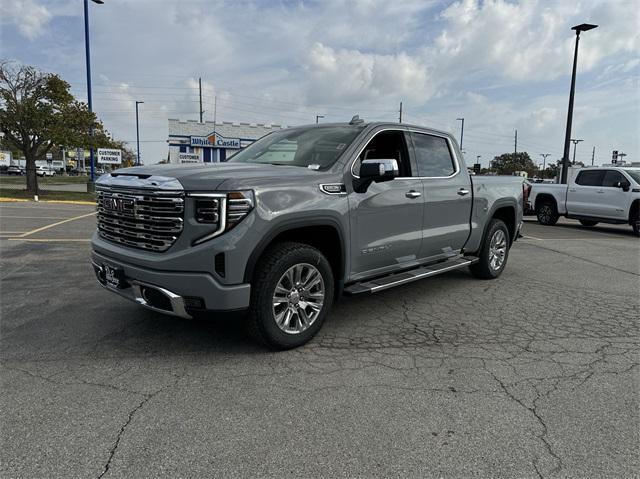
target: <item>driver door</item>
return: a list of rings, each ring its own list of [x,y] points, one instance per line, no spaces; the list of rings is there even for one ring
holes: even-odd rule
[[[407,133],[402,130],[384,130],[374,133],[360,153],[353,166],[352,172],[357,178],[360,162],[366,159],[396,159],[399,167],[399,177],[389,181],[370,184],[364,193],[351,192],[349,196],[351,231],[351,279],[356,280],[361,278],[394,270],[401,266],[407,267],[415,265],[422,243],[422,227],[424,203],[424,194],[422,181],[416,177],[407,146]]]

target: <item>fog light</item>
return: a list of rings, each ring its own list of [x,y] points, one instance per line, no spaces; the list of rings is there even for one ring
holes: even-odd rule
[[[198,297],[186,296],[183,298],[186,309],[187,308],[194,309],[205,309],[205,304],[203,298]]]

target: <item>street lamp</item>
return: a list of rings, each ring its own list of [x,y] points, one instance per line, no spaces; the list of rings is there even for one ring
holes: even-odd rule
[[[88,0],[84,0],[84,13],[85,35],[86,70],[87,76],[87,88],[88,108],[91,113],[92,111],[91,73],[90,66],[90,50],[89,29]],[[95,176],[94,171],[94,151],[92,147],[90,149],[90,182],[94,183]],[[94,3],[99,4],[103,4],[104,0],[90,0]],[[90,130],[90,135],[93,136],[93,125]]]
[[[460,149],[462,152],[463,146],[463,142],[464,124],[464,118],[458,118],[455,120],[460,121],[461,121],[461,128],[460,145]]]
[[[316,115],[316,124],[320,123],[319,122],[320,117],[321,118],[325,118],[325,116],[323,115]]]
[[[577,144],[580,142],[585,141],[581,139],[572,139],[569,141],[573,142],[574,146],[574,149],[573,160],[572,164],[575,165],[576,159],[576,154]]]
[[[597,28],[597,25],[589,24],[584,23],[571,28],[576,31],[576,36],[572,75],[567,120],[563,154],[562,165],[561,183],[566,185],[569,165],[569,155],[572,123],[575,88],[576,73],[578,50],[580,34],[582,32]]]
[[[140,150],[139,129],[139,122],[138,105],[145,103],[142,101],[135,101],[136,117],[136,127],[137,149],[137,157],[136,166],[140,166]]]

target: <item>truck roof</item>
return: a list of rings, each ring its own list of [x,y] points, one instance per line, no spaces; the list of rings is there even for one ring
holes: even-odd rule
[[[329,122],[317,124],[308,124],[293,126],[289,128],[323,127],[350,126],[359,126],[372,129],[378,127],[385,127],[396,128],[400,127],[407,128],[413,128],[438,134],[438,135],[447,136],[453,139],[455,139],[451,132],[446,131],[424,126],[408,123],[386,122],[368,122],[367,121],[357,124],[352,124],[348,122]]]

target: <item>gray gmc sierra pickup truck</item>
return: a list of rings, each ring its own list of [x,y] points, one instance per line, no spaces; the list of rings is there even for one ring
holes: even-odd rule
[[[340,295],[371,293],[466,266],[479,278],[497,278],[505,268],[510,247],[520,231],[523,209],[523,179],[516,177],[470,177],[454,138],[448,133],[403,124],[367,123],[355,117],[350,123],[304,126],[275,131],[242,150],[225,163],[144,166],[118,170],[97,180],[97,229],[92,240],[92,262],[99,282],[106,288],[153,310],[188,318],[224,311],[244,310],[251,333],[271,348],[284,349],[299,346],[311,339],[320,328],[334,299]]]

